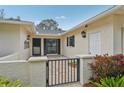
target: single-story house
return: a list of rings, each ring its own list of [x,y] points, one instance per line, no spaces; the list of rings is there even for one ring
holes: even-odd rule
[[[116,54],[124,53],[124,6],[118,5],[120,6],[114,6],[111,8],[83,22],[78,25],[67,31],[60,32],[56,32],[54,31],[50,33],[49,32],[35,33],[37,32],[34,24],[31,22],[16,20],[0,20],[0,55],[1,59],[2,57],[7,55],[14,54],[13,58],[11,59],[19,59],[24,60],[22,59],[27,59],[31,56],[53,55],[57,54],[59,55],[63,55],[69,57],[73,57],[77,55],[88,54],[105,54],[107,53],[111,55]]]

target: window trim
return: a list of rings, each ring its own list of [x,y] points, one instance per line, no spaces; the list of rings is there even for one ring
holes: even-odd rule
[[[67,47],[70,46],[71,47],[75,47],[75,36],[73,35],[68,37],[67,38]]]

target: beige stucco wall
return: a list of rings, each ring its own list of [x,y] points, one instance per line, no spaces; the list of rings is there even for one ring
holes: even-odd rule
[[[30,34],[28,30],[30,29],[27,29],[28,27],[21,25],[17,24],[19,25],[13,24],[1,23],[0,26],[0,57],[2,57],[14,54],[15,52],[17,55],[15,60],[17,59],[21,60],[25,59],[24,60],[29,58],[30,54],[30,48],[24,49],[24,42],[27,38],[27,35],[30,35],[31,33]]]
[[[5,61],[0,61],[0,76],[3,76],[9,78],[11,80],[20,80],[22,83],[24,87],[45,87],[46,85],[46,65],[47,57],[33,57],[35,58],[31,58],[28,60],[21,60]]]
[[[30,75],[29,71],[30,73],[29,68],[29,66],[27,62],[23,61],[17,62],[19,61],[13,62],[0,61],[0,76],[4,76],[13,80],[21,80],[21,81],[26,87],[28,85],[29,87],[30,83],[30,76],[28,75]]]
[[[111,15],[100,19],[92,23],[88,24],[88,28],[81,27],[68,33],[61,36],[53,36],[37,35],[29,33],[29,31],[28,26],[22,25],[9,24],[5,23],[0,24],[0,56],[5,56],[10,54],[17,53],[18,55],[18,59],[28,59],[30,55],[31,57],[32,55],[32,38],[41,38],[41,55],[45,54],[44,53],[44,41],[43,43],[44,38],[51,38],[60,39],[61,41],[61,55],[70,56],[68,57],[73,57],[77,55],[84,54],[89,54],[89,35],[92,33],[100,32],[101,34],[101,54],[106,54],[104,53],[113,54],[117,54],[122,53],[122,51],[124,48],[124,42],[122,46],[122,32],[121,34],[122,28],[121,30],[122,26],[124,29],[124,15]],[[68,36],[72,36],[73,34],[75,37],[75,47],[72,47],[68,46],[67,48],[67,41],[66,41]],[[27,38],[27,35],[31,35],[30,42],[30,48],[24,49],[24,42]],[[86,30],[86,38],[82,38],[81,33],[82,30]],[[124,35],[124,32],[123,33]],[[124,40],[124,37],[123,38]]]
[[[113,18],[114,22],[113,26],[114,32],[114,54],[119,54],[124,52],[122,50],[124,49],[124,45],[121,45],[124,44],[124,42],[123,44],[122,42],[122,38],[124,38],[124,35],[122,35],[122,31],[121,33],[123,26],[124,28],[124,15],[114,15]],[[124,34],[124,31],[123,32]]]
[[[45,87],[46,85],[46,61],[33,61],[35,62],[30,62],[30,70],[29,68],[30,72],[30,81],[32,86],[35,87]]]
[[[63,45],[62,49],[63,47],[63,50],[62,55],[63,53],[63,55],[71,57],[76,55],[79,54],[87,54],[88,52],[88,41],[87,43],[88,39],[86,38],[82,38],[80,32],[81,29],[79,29],[76,31],[63,36],[62,39],[63,43],[62,41]],[[73,34],[75,37],[75,47],[72,47],[68,46],[67,48],[67,38],[68,36],[72,36]]]
[[[111,55],[112,53],[113,55],[113,16],[108,16],[104,18],[103,18],[100,20],[99,20],[96,22],[90,25],[92,26],[89,27],[88,34],[98,32],[102,33],[101,34],[101,54],[106,54],[107,53]]]
[[[84,54],[89,54],[90,50],[89,52],[89,36],[90,34],[100,32],[101,36],[101,54],[105,54],[107,53],[111,55],[113,54],[117,54],[122,53],[122,51],[124,48],[124,42],[122,46],[122,35],[121,30],[122,26],[124,29],[124,15],[114,15],[116,14],[112,15],[106,16],[105,17],[98,20],[92,23],[88,24],[88,28],[81,27],[66,34],[59,37],[53,37],[41,36],[36,36],[36,35],[33,37],[38,37],[38,38],[40,37],[41,39],[41,45],[42,49],[41,50],[43,56],[43,53],[44,50],[43,45],[44,47],[43,43],[43,38],[60,38],[61,40],[61,55],[70,56],[68,57],[73,57],[77,55]],[[72,47],[68,46],[67,48],[67,41],[66,41],[68,36],[73,36],[71,35],[75,35],[75,47]],[[81,34],[81,30],[82,31],[85,30],[86,30],[86,38],[82,38]],[[124,30],[123,33],[124,35]],[[124,36],[123,39],[124,41]]]
[[[92,23],[93,24],[89,24],[86,32],[86,38],[82,38],[81,33],[81,31],[85,30],[84,29],[83,27],[76,29],[76,32],[75,30],[63,36],[62,38],[64,42],[63,43],[63,54],[70,57],[73,57],[77,55],[84,54],[88,54],[90,52],[89,49],[89,34],[92,33],[100,32],[101,34],[101,54],[106,54],[104,53],[113,54],[113,18],[112,16],[108,16],[106,17],[105,17],[97,21]],[[75,35],[75,47],[67,47],[67,43],[66,45],[67,41],[66,40],[68,36],[72,36],[70,35]]]
[[[89,64],[93,62],[94,62],[94,56],[92,55],[78,55],[77,57],[81,58],[80,59],[80,82],[83,86],[85,83],[89,83],[91,81],[89,80],[92,76],[92,72]]]
[[[27,35],[28,35],[32,34],[28,32],[27,29],[22,26],[20,26],[20,48],[19,52],[20,54],[20,58],[18,59],[25,60],[23,59],[28,59],[30,56],[30,49],[31,45],[29,48],[24,49],[24,43],[26,39],[27,41]]]
[[[18,52],[19,46],[20,45],[19,42],[19,25],[5,24],[0,24],[0,56],[5,56],[13,53]]]

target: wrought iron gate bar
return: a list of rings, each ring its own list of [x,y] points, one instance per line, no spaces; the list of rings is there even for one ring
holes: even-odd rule
[[[79,76],[80,78],[79,73],[80,72],[79,68],[80,70],[79,66],[80,68],[79,59],[77,58],[70,58],[66,59],[56,59],[48,60],[46,64],[46,70],[47,70],[46,74],[46,78],[47,86],[54,86],[56,85],[68,83],[75,82],[79,81]]]

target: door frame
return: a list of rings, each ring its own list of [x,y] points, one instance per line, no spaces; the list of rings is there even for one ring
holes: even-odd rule
[[[57,41],[57,45],[56,50],[57,48],[56,52],[58,52],[55,54],[60,54],[61,52],[61,40],[60,39],[50,38],[44,38],[43,43],[44,41],[44,55],[47,55],[47,51],[46,47],[47,49],[46,44],[47,41],[45,40],[51,40],[49,39],[56,40]],[[51,52],[51,54],[52,54],[52,53]]]
[[[101,44],[102,44],[101,37],[101,32],[99,31],[95,31],[93,32],[88,32],[88,54],[91,54],[90,47],[90,35],[93,34],[99,33],[100,35],[100,51],[99,51],[101,55],[101,47],[102,49]]]
[[[41,56],[41,38],[32,38],[32,56]],[[34,51],[33,46],[34,48],[33,41],[35,39],[39,39],[40,41],[40,54],[34,54]]]

